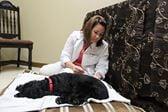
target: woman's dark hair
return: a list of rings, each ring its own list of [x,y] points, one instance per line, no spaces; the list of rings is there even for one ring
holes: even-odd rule
[[[81,30],[83,31],[84,37],[84,41],[88,44],[92,43],[91,42],[91,37],[92,29],[98,24],[102,25],[105,29],[106,31],[106,23],[105,19],[101,16],[100,15],[96,15],[92,17],[88,20],[86,21],[85,21],[83,26]],[[102,45],[102,41],[104,36],[104,33],[102,37],[99,41],[98,40],[96,47],[97,45],[97,47]]]

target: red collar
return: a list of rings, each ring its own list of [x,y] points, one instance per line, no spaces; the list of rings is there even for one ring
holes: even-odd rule
[[[48,87],[49,85],[49,90],[52,94],[53,92],[53,83],[51,78],[49,77],[48,79],[49,83]]]

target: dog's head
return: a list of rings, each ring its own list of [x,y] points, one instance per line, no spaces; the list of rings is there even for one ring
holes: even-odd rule
[[[42,93],[39,89],[36,88],[33,88],[33,87],[28,87],[28,88],[22,89],[22,91],[21,91],[15,95],[15,97],[28,97],[28,98],[32,98],[34,99],[37,98],[41,96],[41,93]],[[24,88],[24,86],[21,85],[21,86],[19,86],[18,88]],[[21,90],[21,89],[20,90]]]
[[[44,80],[43,82],[39,81],[32,81],[23,85],[18,86],[16,89],[16,90],[20,92],[16,94],[15,97],[24,97],[33,98],[33,99],[42,97],[47,94],[49,94],[49,91],[45,90],[46,87],[44,86],[46,86]]]

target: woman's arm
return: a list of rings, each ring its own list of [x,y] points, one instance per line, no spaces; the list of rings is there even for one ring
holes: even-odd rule
[[[68,62],[70,62],[72,58],[72,54],[74,49],[75,39],[76,37],[74,36],[76,36],[74,32],[72,32],[68,38],[61,53],[60,60],[63,67],[65,67],[65,63]]]
[[[108,49],[108,44],[105,44],[104,50],[103,50],[99,59],[99,61],[97,65],[96,66],[96,70],[95,68],[96,71],[94,75],[96,76],[93,76],[100,79],[104,79],[105,77],[106,72],[107,74],[108,69],[108,65],[109,61],[108,58],[109,54]]]
[[[81,67],[74,64],[73,65],[72,59],[72,55],[74,48],[74,46],[76,42],[77,36],[80,36],[76,34],[75,31],[72,33],[71,33],[66,42],[63,49],[61,54],[61,58],[60,58],[62,66],[65,67],[72,69],[75,73],[83,73],[84,71]]]

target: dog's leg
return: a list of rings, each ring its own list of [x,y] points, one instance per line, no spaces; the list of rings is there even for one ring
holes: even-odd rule
[[[79,100],[78,96],[70,95],[66,96],[68,97],[62,96],[59,97],[54,101],[58,104],[62,104],[66,103],[75,105],[79,105],[84,101],[82,100],[83,101]]]

